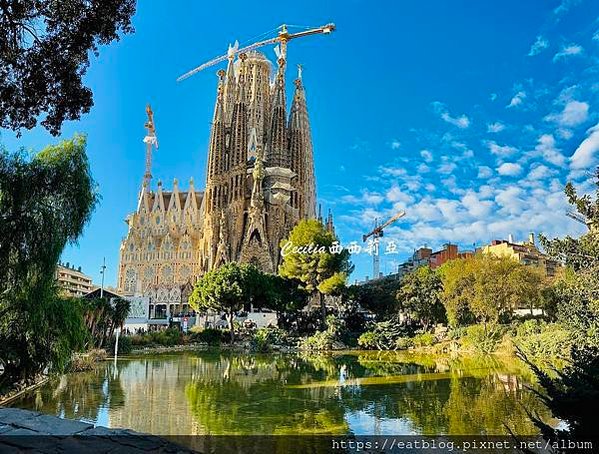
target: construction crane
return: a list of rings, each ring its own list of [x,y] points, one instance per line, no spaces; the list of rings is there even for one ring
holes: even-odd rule
[[[377,226],[378,220],[375,219],[375,228],[370,232],[362,236],[365,243],[368,239],[368,238],[373,237],[373,249],[372,253],[373,257],[373,279],[377,279],[379,277],[380,267],[380,258],[379,243],[380,239],[384,234],[384,229],[386,228],[401,218],[406,215],[405,211],[400,211],[393,216],[384,223]]]
[[[278,58],[286,58],[287,43],[291,40],[308,36],[320,34],[329,34],[337,28],[333,22],[319,27],[311,28],[295,33],[289,33],[288,26],[284,24],[279,27],[277,36],[253,43],[240,49],[237,41],[234,46],[229,46],[228,52],[224,55],[215,58],[199,66],[184,74],[177,79],[178,82],[188,78],[193,75],[205,69],[213,66],[228,59],[233,60],[237,54],[246,53],[252,50],[271,44],[278,44],[276,51]]]

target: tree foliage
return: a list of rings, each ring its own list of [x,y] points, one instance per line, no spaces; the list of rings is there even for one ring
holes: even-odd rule
[[[399,303],[396,297],[402,282],[398,279],[383,278],[370,281],[361,285],[353,285],[348,288],[347,294],[347,298],[357,303],[363,308],[375,314],[379,320],[383,320],[396,315],[399,309]]]
[[[130,311],[130,301],[120,298],[115,298],[112,302],[105,298],[96,298],[83,301],[84,315],[85,324],[90,334],[92,346],[98,348],[105,347],[114,334],[115,330],[123,325]]]
[[[443,285],[441,299],[445,307],[450,325],[455,326],[466,325],[476,321],[486,324],[508,319],[512,316],[514,310],[523,307],[538,307],[542,302],[542,291],[544,287],[544,282],[541,271],[529,266],[523,265],[507,257],[496,257],[489,254],[478,254],[472,257],[449,261],[439,269]]]
[[[520,351],[520,356],[534,371],[543,389],[539,394],[555,416],[566,423],[566,428],[552,428],[535,415],[533,420],[543,433],[546,438],[554,442],[569,441],[598,441],[596,426],[596,410],[599,403],[599,192],[599,167],[596,172],[596,183],[597,192],[594,200],[588,195],[579,196],[571,183],[566,186],[565,192],[569,202],[586,221],[589,231],[579,238],[548,239],[541,235],[542,245],[552,257],[563,262],[567,267],[563,277],[556,284],[553,289],[553,303],[556,307],[557,322],[571,332],[573,343],[569,363],[562,371],[555,371],[556,376],[550,376],[536,366]]]
[[[75,120],[89,111],[93,103],[91,90],[85,86],[82,79],[88,69],[90,53],[97,55],[99,47],[119,39],[120,33],[132,33],[131,17],[135,12],[136,0],[72,0],[50,1],[28,0],[2,0],[0,4],[0,127],[13,129],[19,133],[21,129],[30,129],[36,126],[38,116],[45,114],[42,125],[54,135],[58,135],[64,120]]]
[[[3,347],[1,360],[5,368],[0,385],[31,376],[51,366],[60,370],[68,359],[72,350],[82,346],[85,329],[83,325],[82,308],[71,300],[60,297],[54,283],[54,276],[56,264],[65,245],[76,241],[90,217],[97,200],[95,185],[91,176],[85,151],[86,143],[82,135],[48,147],[29,160],[23,152],[11,154],[4,150],[0,151],[0,257],[0,343]]]
[[[283,277],[300,281],[303,289],[312,294],[320,296],[323,326],[326,320],[326,310],[322,294],[333,294],[339,292],[344,288],[347,278],[354,268],[349,259],[349,253],[345,248],[336,253],[334,251],[336,239],[333,233],[329,232],[319,220],[302,220],[296,225],[287,238],[281,241],[282,251],[286,251],[283,257],[283,261],[279,268],[279,274]]]
[[[407,275],[402,280],[402,284],[396,296],[399,302],[401,310],[407,313],[411,319],[418,320],[423,326],[426,331],[432,323],[442,323],[446,321],[445,309],[440,298],[443,289],[440,276],[428,266],[422,266]]]

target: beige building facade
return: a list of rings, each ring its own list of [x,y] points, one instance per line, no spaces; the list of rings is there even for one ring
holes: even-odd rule
[[[92,278],[81,271],[81,267],[76,268],[68,263],[63,264],[59,263],[56,268],[55,275],[56,280],[63,294],[72,297],[81,297],[92,291],[97,287],[92,284]]]
[[[219,70],[214,113],[211,126],[205,189],[197,191],[191,178],[186,188],[180,188],[177,179],[169,190],[159,182],[153,187],[151,171],[152,152],[158,146],[152,110],[147,106],[146,170],[136,210],[127,217],[128,232],[121,245],[117,287],[123,295],[149,296],[151,302],[150,313],[175,313],[188,311],[187,300],[194,283],[200,275],[228,261],[252,263],[267,272],[276,272],[280,261],[279,244],[300,219],[316,217],[316,199],[312,142],[305,93],[301,77],[296,78],[289,114],[287,110],[285,79],[286,60],[279,58],[276,73],[272,74],[272,65],[260,52],[252,51],[229,59],[227,70]]]

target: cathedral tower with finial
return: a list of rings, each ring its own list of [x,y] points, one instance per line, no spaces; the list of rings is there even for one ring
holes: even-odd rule
[[[289,111],[286,101],[286,60],[284,54],[279,55],[275,75],[271,74],[271,63],[259,52],[240,53],[236,61],[230,55],[226,71],[220,70],[217,88],[215,111],[211,128],[206,177],[206,196],[203,239],[201,243],[200,257],[204,272],[220,264],[224,257],[219,239],[228,238],[230,261],[253,262],[265,271],[276,272],[279,264],[279,243],[300,219],[316,217],[316,202],[312,140],[305,92],[300,67]],[[257,203],[256,191],[260,192],[261,203]],[[261,168],[260,173],[255,171],[256,165]]]
[[[218,62],[227,61],[227,67],[218,71],[213,115],[210,128],[204,191],[197,191],[191,178],[187,190],[181,188],[175,178],[171,191],[159,181],[152,189],[152,152],[158,148],[153,110],[147,105],[144,141],[146,154],[145,172],[136,210],[127,217],[128,232],[121,244],[118,284],[119,289],[124,295],[150,297],[150,316],[185,312],[186,296],[199,276],[227,262],[252,263],[264,271],[276,274],[280,261],[280,242],[300,220],[316,218],[316,197],[312,137],[302,71],[299,65],[290,105],[287,104],[287,41],[314,34],[328,34],[335,28],[333,23],[318,28],[292,33],[284,26],[275,38],[238,50],[237,45],[230,48],[228,53],[188,73],[185,77]],[[281,45],[274,65],[256,48],[275,41]],[[326,227],[333,232],[332,218],[329,214]]]

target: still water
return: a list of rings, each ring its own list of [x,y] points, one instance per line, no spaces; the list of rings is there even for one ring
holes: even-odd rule
[[[527,387],[533,378],[517,359],[461,357],[453,358],[444,356],[389,352],[353,352],[330,355],[308,354],[249,354],[214,352],[198,352],[123,358],[116,365],[111,361],[100,364],[95,371],[65,375],[50,382],[13,403],[17,407],[33,409],[58,416],[78,419],[109,427],[122,427],[157,435],[208,434],[214,435],[247,434],[428,434],[507,434],[507,427],[519,435],[538,433],[525,411],[549,417],[546,410]]]

